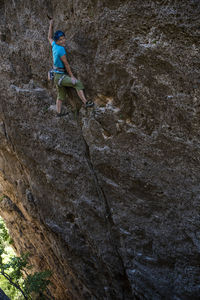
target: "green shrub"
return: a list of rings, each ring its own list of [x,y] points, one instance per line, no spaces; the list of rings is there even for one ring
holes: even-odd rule
[[[28,270],[30,273],[31,266],[29,262],[29,253],[24,253],[20,256],[16,256],[10,245],[12,241],[6,228],[2,218],[0,216],[0,287],[6,294],[9,297],[13,300],[30,299],[49,299],[45,294],[47,288],[50,283],[49,279],[51,275],[51,271],[36,272],[32,274],[27,275],[25,279],[23,278],[23,274],[27,274]]]

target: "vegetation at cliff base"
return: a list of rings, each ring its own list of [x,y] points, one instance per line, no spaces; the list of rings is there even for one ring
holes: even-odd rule
[[[36,299],[40,300],[45,299],[49,299],[46,295],[47,286],[51,283],[49,279],[51,275],[50,271],[39,272],[35,272],[31,275],[31,266],[29,262],[29,254],[21,254],[21,256],[16,256],[11,246],[12,241],[10,237],[7,229],[4,223],[2,218],[0,216],[0,287],[11,300]]]

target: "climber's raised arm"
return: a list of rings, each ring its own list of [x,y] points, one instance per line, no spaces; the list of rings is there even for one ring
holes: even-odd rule
[[[51,45],[52,45],[53,41],[53,19],[51,19],[49,24],[48,39]]]

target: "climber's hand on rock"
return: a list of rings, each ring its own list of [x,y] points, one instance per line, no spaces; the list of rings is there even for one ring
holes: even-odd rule
[[[47,13],[47,17],[50,21],[53,20],[53,17],[48,14]]]

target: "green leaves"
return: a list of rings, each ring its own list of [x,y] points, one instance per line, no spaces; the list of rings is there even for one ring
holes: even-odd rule
[[[15,256],[14,254],[10,254],[9,247],[10,249],[11,240],[8,231],[1,217],[0,220],[0,286],[9,297],[14,300],[25,299],[49,299],[45,294],[47,287],[50,283],[49,279],[51,275],[50,271],[37,272],[30,274],[24,279],[22,274],[30,273],[31,267],[29,260],[29,253],[24,253],[19,256]]]
[[[9,262],[9,269],[10,269],[14,270],[10,272],[10,276],[15,280],[17,280],[21,278],[22,276],[22,271],[26,269],[27,268],[29,264],[28,259],[29,254],[27,253],[28,254],[23,254],[19,257],[11,257],[10,261]]]
[[[25,280],[24,283],[24,290],[26,294],[31,295],[32,293],[35,294],[39,293],[41,296],[45,291],[50,282],[50,280],[49,279],[52,274],[51,271],[45,271],[43,272],[36,272],[32,275],[28,275]]]
[[[9,241],[10,238],[8,232],[2,219],[0,217],[0,241],[3,242]]]

